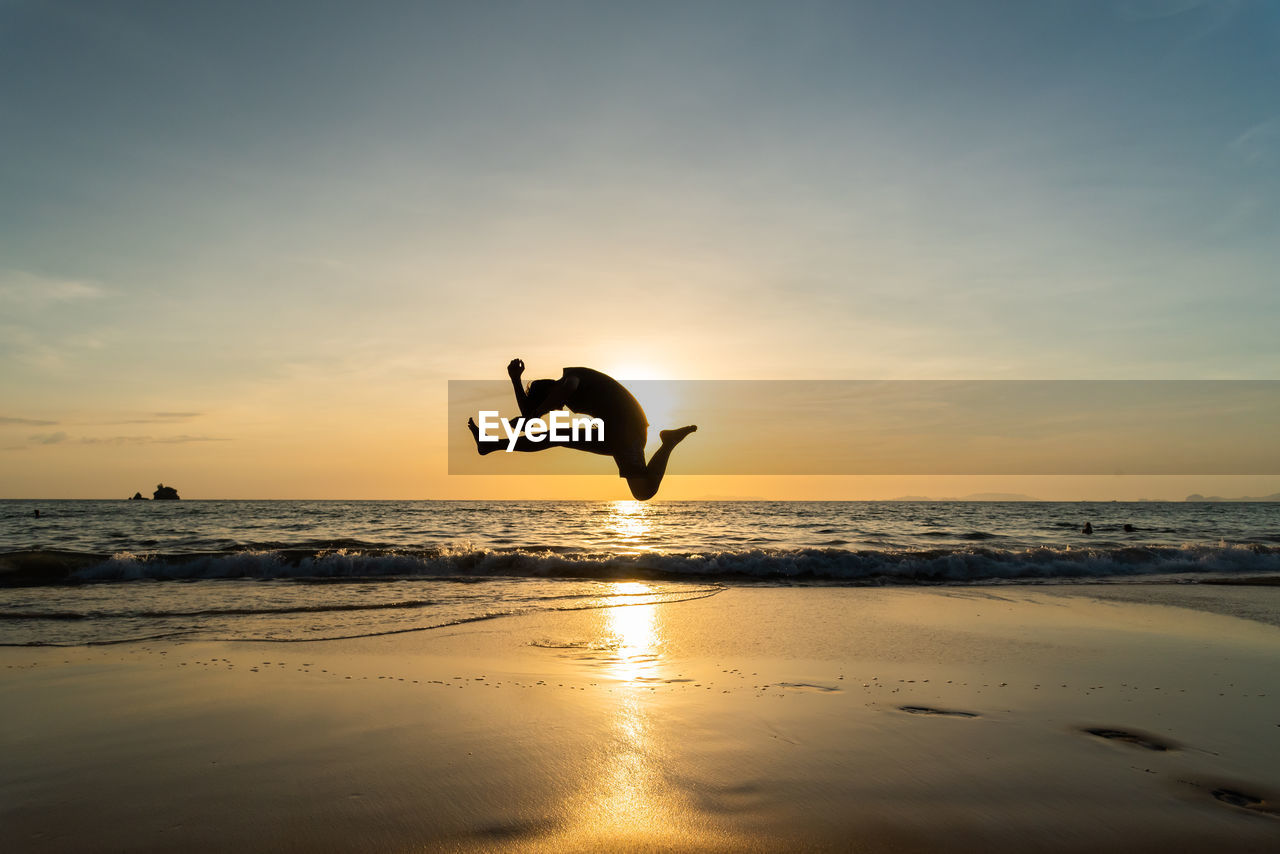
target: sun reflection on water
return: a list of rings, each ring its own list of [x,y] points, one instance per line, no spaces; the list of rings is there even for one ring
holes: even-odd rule
[[[646,502],[630,501],[616,501],[611,504],[606,522],[607,529],[616,537],[616,546],[626,548],[649,552],[654,547],[645,543],[654,528],[653,510]]]
[[[602,750],[595,755],[593,772],[568,812],[573,818],[565,833],[553,843],[580,850],[693,850],[714,838],[713,831],[697,819],[697,809],[671,769],[672,758],[680,753],[663,707],[672,700],[670,662],[662,660],[666,634],[663,624],[664,606],[656,601],[662,591],[644,582],[614,582],[607,587],[608,606],[595,610],[597,650],[608,650],[608,655],[590,658],[597,674],[609,676],[608,687],[598,697],[608,705],[609,725]]]
[[[625,605],[604,609],[607,643],[614,651],[609,664],[612,675],[623,682],[632,682],[650,675],[656,668],[659,658],[658,606],[653,604]],[[640,582],[622,582],[613,585],[610,593],[615,596],[639,597],[654,591],[650,586]]]
[[[661,839],[670,829],[672,814],[671,794],[666,790],[661,771],[661,747],[654,739],[647,707],[654,701],[648,683],[659,679],[661,635],[658,604],[638,604],[602,609],[603,629],[614,652],[609,661],[609,671],[619,682],[613,719],[613,749],[602,759],[595,782],[591,822],[592,830],[606,838]],[[622,582],[611,585],[611,595],[640,598],[654,589],[643,582]]]

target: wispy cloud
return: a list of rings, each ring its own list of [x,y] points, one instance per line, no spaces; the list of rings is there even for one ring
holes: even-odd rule
[[[1144,21],[1172,17],[1193,11],[1202,7],[1219,8],[1233,11],[1237,3],[1233,0],[1121,0],[1116,7],[1117,14],[1123,19],[1131,21]]]
[[[4,416],[0,416],[0,425],[48,426],[57,425],[57,421],[46,420]]]
[[[163,437],[141,436],[86,437],[77,440],[80,444],[93,445],[133,445],[156,444],[179,444],[209,442],[219,442],[232,441],[227,438],[203,436],[183,435]]]
[[[143,416],[119,420],[85,422],[90,424],[105,425],[150,424],[175,424],[201,417],[205,413],[197,412],[154,412]]]
[[[66,363],[65,355],[61,350],[50,345],[46,339],[32,330],[15,324],[0,324],[0,358],[4,358],[21,367],[47,373],[57,373],[64,370]]]
[[[28,441],[41,445],[57,445],[68,444],[121,446],[126,445],[179,444],[232,441],[228,438],[185,434],[170,436],[134,435],[126,436],[84,436],[75,438],[62,431],[58,432],[35,434],[28,437]]]
[[[102,298],[108,293],[102,286],[92,282],[43,276],[19,270],[0,270],[0,303],[35,308]]]
[[[1242,134],[1229,145],[1230,151],[1245,163],[1255,166],[1263,166],[1280,162],[1280,116],[1255,125]]]
[[[58,432],[38,434],[32,435],[28,437],[30,441],[45,445],[60,444],[68,441],[69,437],[65,432],[59,431]]]

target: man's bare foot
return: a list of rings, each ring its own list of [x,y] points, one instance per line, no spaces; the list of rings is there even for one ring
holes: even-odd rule
[[[660,431],[659,435],[662,444],[674,446],[678,444],[691,433],[697,430],[697,425],[690,425],[680,428]]]
[[[475,423],[474,419],[469,419],[467,425],[473,436],[476,442],[479,455],[486,455],[491,452],[499,449],[501,445],[500,441],[481,442],[478,426]]]

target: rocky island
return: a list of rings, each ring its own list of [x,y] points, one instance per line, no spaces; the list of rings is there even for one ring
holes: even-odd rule
[[[179,496],[176,488],[170,486],[166,486],[162,483],[160,483],[153,494],[153,500],[178,500]]]

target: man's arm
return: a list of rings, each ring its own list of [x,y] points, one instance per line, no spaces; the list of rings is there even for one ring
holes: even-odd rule
[[[525,367],[522,359],[516,358],[509,363],[507,370],[512,383],[518,408],[523,416],[528,417],[529,401],[521,382],[521,378]]]
[[[576,376],[562,376],[542,400],[531,400],[524,390],[521,379],[525,364],[519,359],[513,359],[508,366],[508,374],[512,381],[517,403],[522,416],[529,418],[538,414],[561,409],[569,398],[578,387],[579,381]]]

